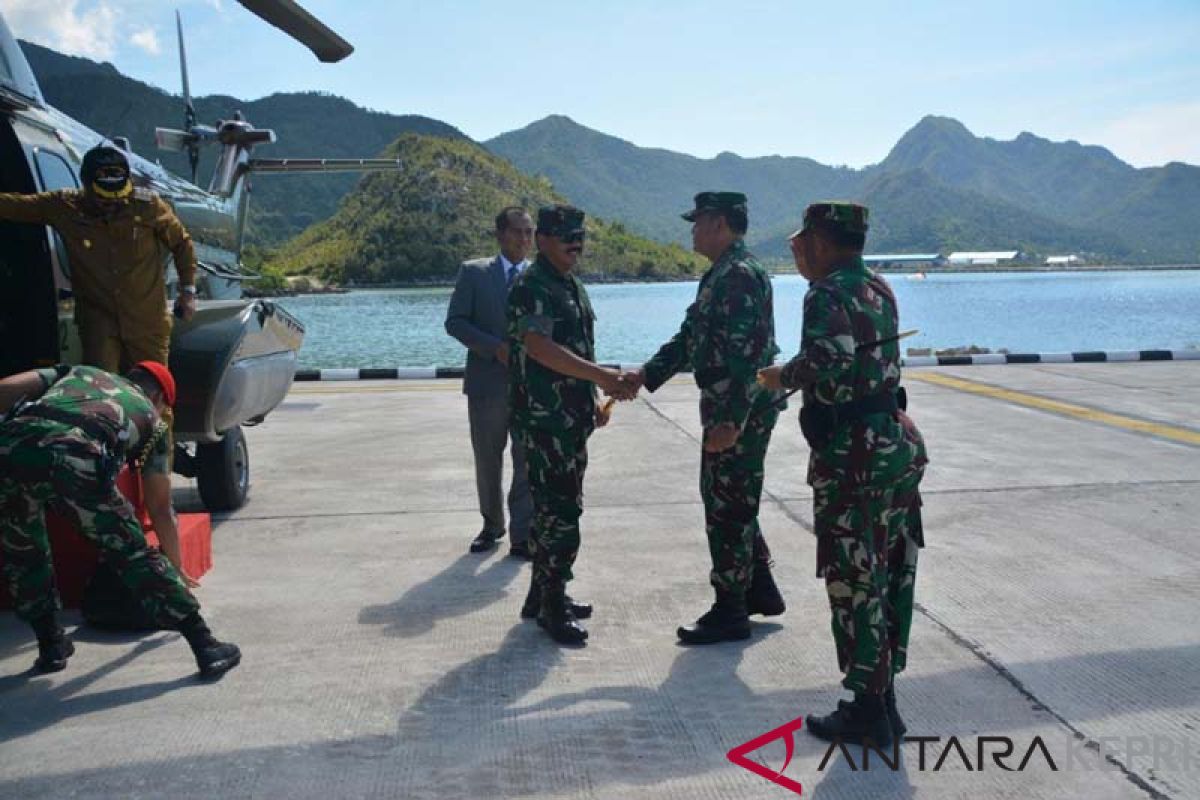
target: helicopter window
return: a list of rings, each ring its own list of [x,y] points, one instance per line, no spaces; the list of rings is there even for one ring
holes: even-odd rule
[[[74,172],[63,158],[55,153],[34,147],[34,159],[37,167],[39,180],[44,191],[50,191],[60,189],[73,189],[79,187]],[[48,229],[50,238],[52,257],[65,281],[56,280],[60,290],[66,288],[64,284],[70,281],[70,267],[64,243],[56,230]]]

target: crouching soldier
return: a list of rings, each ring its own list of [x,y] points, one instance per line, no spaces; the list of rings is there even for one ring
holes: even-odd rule
[[[197,584],[181,574],[178,537],[169,502],[167,427],[160,415],[175,402],[175,382],[165,365],[143,360],[122,377],[91,367],[57,367],[25,372],[0,380],[0,521],[0,550],[5,558],[3,573],[19,617],[33,626],[40,652],[34,668],[44,673],[62,670],[75,648],[56,618],[60,603],[55,589],[49,539],[43,512],[48,504],[66,515],[83,535],[98,548],[103,559],[141,603],[149,618],[162,629],[179,631],[191,646],[202,676],[220,675],[240,663],[239,648],[215,639],[199,613],[199,603],[187,588]],[[134,509],[116,487],[116,475],[127,462],[142,473],[146,481],[147,505],[166,554],[149,548]]]

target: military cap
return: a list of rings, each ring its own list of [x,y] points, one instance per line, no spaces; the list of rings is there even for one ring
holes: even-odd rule
[[[567,205],[554,205],[539,208],[537,218],[537,233],[547,235],[562,237],[584,232],[584,223],[585,213],[580,209]]]
[[[747,214],[747,199],[744,194],[737,192],[724,192],[706,191],[695,194],[694,201],[695,208],[681,215],[684,220],[691,222],[695,220],[697,215],[704,212],[712,211],[735,210]]]
[[[791,234],[788,238],[794,238],[807,230],[818,228],[829,231],[866,234],[868,227],[868,209],[862,205],[841,201],[829,201],[810,204],[805,211],[802,227]]]

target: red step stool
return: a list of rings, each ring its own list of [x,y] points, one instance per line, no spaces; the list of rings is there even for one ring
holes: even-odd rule
[[[75,608],[79,606],[84,590],[98,563],[98,550],[79,533],[70,522],[55,512],[47,510],[46,517],[54,565],[55,582],[64,607]],[[212,568],[211,519],[209,513],[179,513],[177,523],[183,569],[197,580]],[[145,509],[140,480],[127,467],[119,474],[117,486],[133,505],[142,524],[148,544],[156,547],[160,544]],[[0,592],[0,609],[11,609],[13,603],[5,586]],[[0,553],[0,565],[4,559]]]

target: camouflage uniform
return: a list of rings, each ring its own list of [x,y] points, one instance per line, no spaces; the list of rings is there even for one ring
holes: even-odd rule
[[[689,307],[679,332],[644,365],[645,387],[652,393],[680,370],[691,370],[700,392],[700,417],[705,430],[728,421],[742,430],[735,446],[719,454],[701,450],[700,490],[705,506],[706,530],[713,567],[709,581],[718,589],[743,594],[751,582],[755,538],[762,538],[757,518],[764,477],[764,460],[780,408],[773,407],[780,394],[763,390],[756,382],[757,370],[770,364],[779,350],[775,343],[771,279],[739,237],[712,265],[699,282],[696,301]],[[699,209],[707,195],[745,197],[734,193],[701,193],[696,200]]]
[[[167,436],[152,404],[136,386],[120,377],[92,367],[60,367],[38,371],[49,388],[40,398],[0,425],[0,546],[4,554],[4,574],[19,617],[30,622],[54,613],[61,606],[54,585],[49,539],[42,511],[47,504],[66,515],[140,600],[151,619],[164,628],[172,629],[200,607],[171,563],[158,551],[149,548],[135,512],[115,486],[116,474],[128,458],[139,458],[143,472],[167,472]]]
[[[895,674],[903,670],[912,615],[918,548],[923,545],[918,485],[928,459],[920,432],[902,409],[868,413],[855,420],[829,426],[827,441],[812,440],[807,482],[814,490],[814,520],[817,539],[817,576],[825,579],[832,613],[832,625],[844,687],[859,693],[883,694]],[[782,369],[782,385],[803,390],[805,414],[830,410],[834,405],[894,395],[901,383],[897,303],[887,282],[855,258],[811,284],[805,298],[801,352]],[[866,232],[866,208],[849,204],[819,204],[814,206],[827,222]]]
[[[587,441],[594,429],[596,409],[594,384],[552,371],[529,356],[524,344],[524,334],[532,332],[544,335],[581,358],[594,362],[594,313],[584,286],[573,273],[561,273],[542,255],[518,278],[509,294],[508,333],[510,344],[509,398],[514,432],[525,449],[530,489],[534,505],[530,542],[533,559],[533,580],[544,589],[563,585],[572,578],[572,569],[580,544],[579,519],[582,513],[584,475],[587,465]]]

